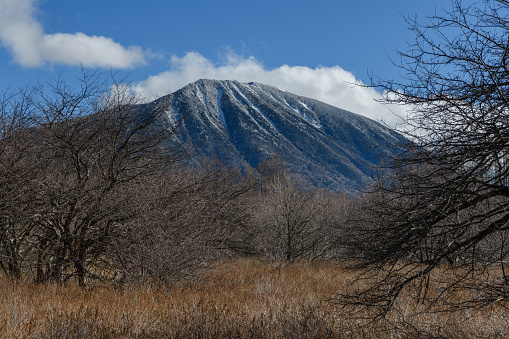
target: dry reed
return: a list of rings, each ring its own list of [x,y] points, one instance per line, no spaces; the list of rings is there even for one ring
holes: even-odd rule
[[[219,265],[211,274],[199,282],[189,283],[179,283],[164,289],[147,285],[134,288],[119,289],[109,285],[98,285],[86,290],[72,284],[62,285],[53,284],[37,285],[1,280],[0,299],[0,331],[2,338],[233,338],[395,338],[428,336],[439,337],[458,337],[497,338],[505,336],[509,323],[504,310],[486,309],[475,312],[467,310],[454,313],[436,313],[414,314],[417,307],[411,299],[401,299],[397,309],[409,311],[391,315],[393,321],[382,321],[362,326],[357,320],[341,317],[330,298],[355,286],[352,273],[340,267],[329,264],[310,264],[300,263],[280,266],[252,259],[240,259]]]

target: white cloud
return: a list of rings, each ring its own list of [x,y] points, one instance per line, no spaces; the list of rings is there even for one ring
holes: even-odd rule
[[[82,33],[68,34],[62,33],[46,34],[42,26],[35,18],[35,0],[0,0],[0,41],[2,45],[10,50],[15,62],[25,67],[34,67],[41,66],[47,63],[52,64],[81,65],[87,67],[130,68],[136,65],[145,63],[144,53],[140,47],[132,46],[126,48],[109,38],[101,36],[89,36]]]
[[[383,120],[392,127],[402,122],[394,113],[401,115],[406,114],[401,106],[385,106],[373,100],[382,96],[374,89],[355,85],[358,81],[353,74],[338,66],[313,68],[298,66],[290,66],[284,65],[274,69],[266,69],[262,63],[252,57],[244,58],[232,53],[226,55],[224,64],[217,65],[196,52],[189,52],[183,57],[172,57],[170,61],[171,69],[158,75],[151,76],[146,80],[139,83],[134,87],[137,92],[150,98],[158,97],[175,91],[190,83],[202,78],[224,80],[233,79],[242,82],[258,82],[274,86],[292,93],[316,99],[327,103],[368,117],[378,121]]]

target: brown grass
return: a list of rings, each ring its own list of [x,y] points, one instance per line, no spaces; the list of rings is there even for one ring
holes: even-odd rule
[[[205,279],[198,283],[182,283],[165,290],[150,286],[122,290],[106,285],[98,286],[85,290],[73,285],[38,285],[10,282],[4,279],[0,283],[0,331],[2,338],[221,338],[293,338],[297,337],[332,338],[397,338],[425,336],[448,337],[497,338],[505,336],[509,323],[504,310],[489,309],[452,313],[436,313],[412,315],[416,307],[410,299],[400,301],[398,307],[402,312],[391,316],[392,323],[386,321],[359,327],[360,323],[355,320],[342,318],[335,306],[327,301],[341,291],[346,291],[352,287],[352,274],[342,268],[325,264],[311,265],[300,263],[280,267],[252,259],[242,259],[222,264]]]

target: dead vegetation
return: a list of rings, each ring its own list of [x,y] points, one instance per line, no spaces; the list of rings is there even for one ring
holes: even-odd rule
[[[508,323],[505,305],[493,305],[489,308],[457,310],[453,313],[436,312],[440,305],[433,310],[425,310],[411,297],[402,297],[387,318],[375,323],[361,320],[367,314],[358,314],[358,319],[342,317],[333,301],[338,292],[362,287],[370,281],[355,280],[355,275],[350,271],[330,263],[296,263],[284,265],[252,259],[238,259],[220,264],[200,281],[190,283],[180,282],[166,288],[155,287],[148,284],[121,289],[109,284],[97,284],[86,290],[74,283],[64,284],[38,284],[2,280],[0,292],[0,332],[4,338],[225,338],[299,338],[303,337],[328,338],[398,338],[413,337],[486,338],[504,337]],[[462,298],[461,291],[454,291],[443,299],[443,304],[449,298]],[[428,293],[436,293],[439,286],[431,285]]]

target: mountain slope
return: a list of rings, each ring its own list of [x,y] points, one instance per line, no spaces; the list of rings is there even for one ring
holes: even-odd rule
[[[245,168],[249,166],[256,167],[260,161],[279,153],[291,171],[300,175],[316,186],[327,187],[340,191],[345,191],[359,188],[373,177],[373,167],[379,160],[379,155],[371,146],[392,144],[402,138],[399,134],[370,119],[335,107],[316,100],[288,93],[271,86],[255,83],[240,83],[236,81],[198,80],[165,97],[173,102],[167,116],[172,120],[184,117],[184,125],[179,136],[180,141],[190,141],[196,148],[197,156],[217,156],[228,164]]]

